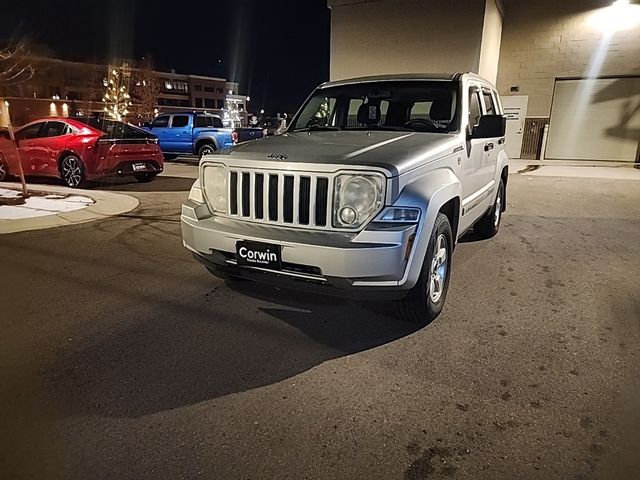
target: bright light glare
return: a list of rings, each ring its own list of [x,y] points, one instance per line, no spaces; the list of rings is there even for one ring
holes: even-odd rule
[[[629,30],[634,28],[640,24],[640,5],[634,5],[630,4],[629,0],[616,0],[611,6],[595,11],[587,21],[593,27],[605,33],[612,33],[619,31]]]

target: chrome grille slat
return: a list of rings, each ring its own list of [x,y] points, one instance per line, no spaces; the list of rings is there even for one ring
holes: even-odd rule
[[[230,204],[228,217],[239,218],[258,223],[296,227],[308,229],[325,230],[331,230],[332,194],[333,174],[306,172],[268,171],[239,167],[229,168],[228,175],[228,189]],[[326,201],[320,210],[327,213],[324,225],[317,217],[318,200],[321,196],[318,185],[319,181],[326,182]],[[285,201],[285,177],[289,177],[293,180],[287,180],[291,193],[291,182],[293,186],[293,193]],[[292,208],[293,214],[292,222],[285,218],[285,204]],[[277,195],[271,194],[272,176],[277,180]],[[259,215],[256,195],[261,195],[262,203],[262,216]],[[262,193],[256,189],[259,183],[258,176],[262,176]],[[230,196],[235,192],[235,210]],[[271,219],[270,212],[277,213],[277,219]],[[248,185],[244,175],[249,175]],[[248,205],[244,203],[248,197]],[[232,184],[235,179],[235,189]],[[270,201],[275,199],[275,205]],[[276,212],[272,210],[276,206]]]
[[[278,173],[278,223],[284,223],[284,198],[285,194],[284,189],[284,173]]]
[[[299,212],[300,192],[300,175],[295,175],[293,182],[293,200],[292,198],[293,204],[293,224],[299,224],[300,222]]]
[[[309,209],[309,225],[317,225],[315,212],[316,210],[316,205],[317,185],[318,177],[311,176],[310,188]]]

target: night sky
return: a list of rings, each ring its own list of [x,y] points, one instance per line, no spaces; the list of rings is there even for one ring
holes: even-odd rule
[[[241,82],[240,91],[251,96],[250,108],[255,111],[264,108],[270,113],[293,112],[316,85],[329,79],[330,12],[326,0],[274,0],[144,1],[132,0],[82,1],[1,0],[0,39],[7,39],[17,32],[48,48],[53,56],[63,59],[104,63],[114,58],[152,58],[157,69],[167,71],[173,68],[175,72],[217,76]]]

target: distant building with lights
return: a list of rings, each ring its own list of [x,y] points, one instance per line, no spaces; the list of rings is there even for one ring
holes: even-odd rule
[[[38,58],[33,60],[36,67],[36,73],[29,81],[9,86],[0,86],[0,118],[6,118],[9,114],[14,125],[21,125],[34,119],[49,116],[90,115],[102,113],[104,109],[103,96],[105,91],[104,82],[107,75],[108,65],[77,62],[46,58]],[[247,112],[249,97],[239,94],[239,84],[222,78],[177,73],[173,70],[169,72],[154,71],[159,87],[157,106],[158,112],[175,111],[189,109],[211,112],[223,118],[236,118],[236,124],[246,125],[248,117]],[[134,104],[128,121],[136,123],[136,109]]]

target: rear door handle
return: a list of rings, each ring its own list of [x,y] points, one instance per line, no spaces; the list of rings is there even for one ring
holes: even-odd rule
[[[484,151],[487,152],[493,149],[494,148],[494,144],[492,143],[487,143],[486,145],[485,143]]]

